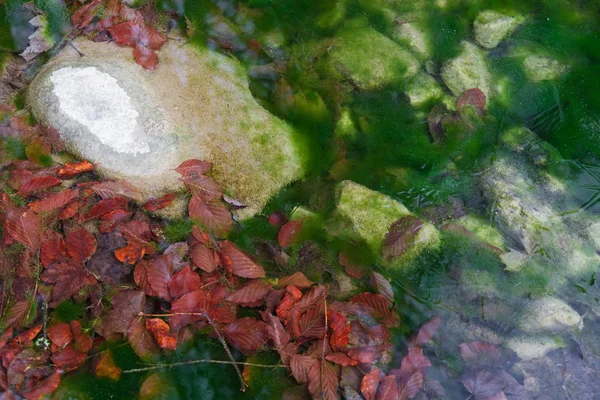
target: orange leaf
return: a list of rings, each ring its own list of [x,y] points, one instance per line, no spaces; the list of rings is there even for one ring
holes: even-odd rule
[[[123,263],[132,265],[136,264],[140,260],[141,260],[145,253],[145,247],[137,243],[131,243],[124,247],[114,251],[114,255],[116,259]]]
[[[102,354],[98,363],[95,370],[97,377],[104,377],[116,381],[118,381],[121,375],[122,371],[116,364],[110,350],[105,350]]]
[[[146,202],[143,206],[146,210],[153,212],[164,208],[171,204],[171,203],[176,197],[176,193],[169,193],[157,199],[153,199]]]
[[[349,343],[350,325],[347,319],[343,315],[338,312],[329,309],[328,313],[328,325],[331,330],[331,334],[329,340],[331,345],[334,350],[340,348],[346,347]]]
[[[65,190],[55,194],[42,200],[31,202],[27,206],[37,213],[47,213],[63,207],[69,203],[76,198],[77,198],[79,194],[77,190]]]
[[[69,179],[73,177],[86,172],[90,172],[94,170],[94,166],[88,161],[84,161],[73,163],[66,163],[63,167],[59,169],[58,174],[58,178],[63,179]]]
[[[158,57],[155,51],[147,47],[140,45],[135,45],[133,52],[133,56],[136,63],[140,65],[144,68],[151,71],[155,70],[156,66],[158,63]]]
[[[146,330],[151,333],[154,339],[161,349],[175,350],[177,345],[177,341],[171,333],[169,325],[163,320],[159,318],[151,318],[146,320]]]
[[[336,353],[332,353],[328,354],[325,358],[329,361],[342,366],[345,367],[358,365],[358,361],[356,361],[350,358],[345,354],[343,353],[338,352]]]

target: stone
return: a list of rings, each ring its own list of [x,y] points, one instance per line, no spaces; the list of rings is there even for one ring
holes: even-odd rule
[[[582,316],[563,300],[553,296],[547,296],[535,300],[526,305],[523,310],[523,314],[519,326],[524,332],[543,332],[558,333],[567,330],[581,330],[584,325]]]
[[[503,343],[504,347],[513,350],[521,360],[526,361],[545,356],[549,352],[553,350],[565,347],[564,341],[554,337],[542,335],[535,335],[531,336],[516,336],[510,337],[507,341]]]
[[[488,70],[484,52],[475,45],[464,40],[461,45],[461,52],[457,57],[445,63],[442,68],[441,75],[444,82],[454,95],[458,96],[468,89],[479,88],[486,96],[489,100],[491,93],[491,76]]]
[[[481,46],[487,49],[494,49],[505,38],[514,32],[522,19],[507,15],[491,10],[486,10],[479,13],[473,24],[473,28],[475,39]]]
[[[414,107],[419,107],[441,98],[444,94],[443,89],[433,77],[425,73],[420,72],[412,78],[405,92],[409,99],[410,103]]]
[[[398,45],[393,41],[370,27],[361,26],[355,27],[351,24],[347,24],[337,35],[332,49],[329,55],[329,60],[332,67],[350,80],[361,90],[366,91],[379,89],[387,85],[402,82],[416,74],[419,64],[415,57],[407,50]]]
[[[284,186],[303,175],[302,159],[292,139],[293,131],[286,123],[270,114],[257,103],[250,92],[245,71],[240,64],[228,57],[205,49],[196,49],[171,40],[160,50],[157,70],[150,72],[134,63],[130,48],[119,47],[112,43],[95,43],[82,38],[72,43],[84,56],[79,55],[71,46],[67,46],[44,67],[31,84],[28,94],[28,101],[34,114],[39,121],[57,129],[70,152],[95,164],[100,173],[109,179],[126,179],[141,190],[144,198],[158,197],[166,192],[179,190],[182,186],[180,176],[173,169],[186,160],[194,158],[213,162],[213,168],[210,173],[227,195],[248,205],[239,215],[250,215],[260,210],[269,198]]]
[[[426,35],[423,30],[418,27],[414,24],[406,21],[405,23],[397,24],[394,28],[392,36],[396,41],[404,45],[420,57],[424,59],[430,58],[432,53],[430,40]]]
[[[349,243],[360,242],[364,243],[373,255],[380,257],[384,238],[392,224],[402,217],[413,215],[405,206],[388,196],[351,181],[347,180],[339,183],[336,188],[337,205],[330,220],[326,222],[326,230],[330,236],[343,240]],[[433,249],[438,247],[440,243],[439,233],[434,226],[428,223],[423,223],[412,246],[402,255],[391,260],[381,260],[384,264],[396,268],[403,268],[418,255],[424,251]]]
[[[530,55],[524,59],[523,66],[526,74],[529,79],[535,82],[546,80],[555,80],[568,70],[567,66],[562,64],[554,58],[540,55]]]

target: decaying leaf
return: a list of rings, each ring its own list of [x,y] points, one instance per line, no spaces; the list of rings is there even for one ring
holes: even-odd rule
[[[405,253],[413,244],[419,232],[423,226],[424,222],[412,215],[407,215],[409,216],[402,217],[391,226],[384,240],[382,250],[384,257],[390,258],[399,256]]]

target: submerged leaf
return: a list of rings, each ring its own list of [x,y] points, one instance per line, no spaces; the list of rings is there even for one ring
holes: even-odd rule
[[[265,277],[265,273],[264,269],[247,255],[235,246],[232,242],[226,240],[220,243],[220,248],[221,254],[225,260],[222,260],[224,266],[227,265],[231,268],[233,274],[241,277],[250,279],[263,278]]]
[[[87,286],[92,286],[98,283],[93,275],[81,265],[69,260],[64,261],[50,266],[41,274],[41,280],[46,283],[55,285],[52,288],[52,301],[62,301],[74,295],[78,294],[79,290]]]
[[[390,258],[399,256],[405,253],[414,243],[420,230],[421,230],[424,224],[421,220],[414,216],[410,215],[401,218],[391,226],[384,240],[382,250],[384,257]]]

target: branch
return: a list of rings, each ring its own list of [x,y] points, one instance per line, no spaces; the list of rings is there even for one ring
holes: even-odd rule
[[[216,360],[204,359],[198,360],[192,360],[181,362],[169,364],[156,364],[149,367],[139,368],[128,370],[122,371],[122,373],[132,373],[141,372],[159,369],[165,369],[172,368],[178,366],[197,364],[203,363],[226,364],[237,366],[238,365],[250,366],[266,368],[285,368],[289,369],[291,367],[284,365],[279,364],[277,365],[272,365],[260,364],[241,362],[236,362]]]

